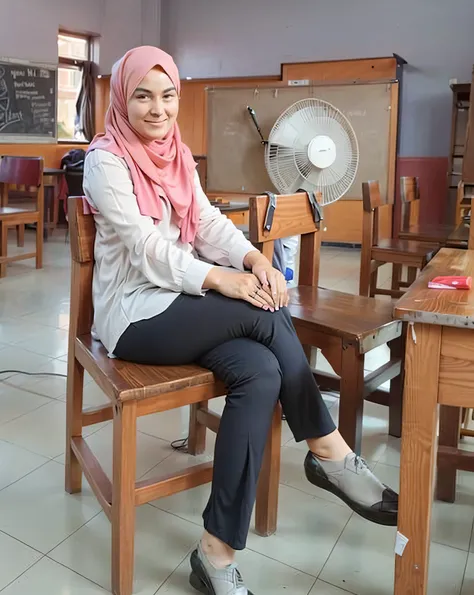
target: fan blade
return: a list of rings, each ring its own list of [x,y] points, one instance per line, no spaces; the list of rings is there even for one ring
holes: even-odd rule
[[[292,127],[291,122],[284,125],[274,131],[268,141],[272,144],[284,145],[285,146],[292,147],[294,143],[298,137],[298,131]]]

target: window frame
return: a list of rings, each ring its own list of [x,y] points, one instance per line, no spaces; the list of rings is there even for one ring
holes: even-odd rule
[[[86,34],[80,34],[76,32],[72,32],[65,29],[59,29],[57,36],[57,40],[59,40],[59,36],[63,35],[68,37],[72,37],[87,41],[87,58],[84,60],[60,56],[58,51],[58,75],[57,79],[58,91],[58,105],[59,103],[59,68],[74,70],[81,70],[85,62],[92,60],[93,48],[93,36]],[[71,144],[86,145],[91,142],[87,140],[69,139],[60,139],[58,135],[57,140],[58,144]]]

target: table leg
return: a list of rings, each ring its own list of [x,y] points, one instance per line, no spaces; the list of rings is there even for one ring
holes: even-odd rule
[[[445,406],[440,406],[440,417],[439,446],[450,446],[458,449],[460,433],[461,409],[457,407]],[[455,500],[456,488],[457,468],[450,460],[446,461],[438,454],[436,486],[436,498],[440,500],[453,503]]]
[[[51,224],[51,220],[53,208],[54,194],[54,188],[50,185],[44,185],[44,218],[43,237],[45,241],[48,241]]]
[[[400,494],[398,531],[409,540],[401,556],[396,554],[395,567],[395,586],[394,595],[427,595],[427,589],[431,515],[436,448],[438,409],[437,402],[440,352],[442,328],[434,325],[414,324],[414,333],[409,329],[406,348],[404,401],[403,406],[403,425],[400,476]]]

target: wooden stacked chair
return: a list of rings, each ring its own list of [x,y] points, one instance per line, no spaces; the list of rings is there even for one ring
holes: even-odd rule
[[[393,208],[394,197],[382,196],[378,181],[363,182],[363,229],[359,291],[361,296],[388,295],[395,298],[400,297],[403,293],[402,287],[410,286],[416,278],[417,271],[422,269],[428,263],[439,248],[439,244],[428,244],[424,242],[398,239],[383,239],[379,237],[379,225],[380,209],[385,208]],[[388,263],[392,264],[392,284],[391,289],[380,288],[377,284],[378,269]],[[405,265],[408,269],[406,282],[401,281],[402,269]]]
[[[114,595],[131,595],[134,569],[134,545],[135,507],[209,482],[212,478],[212,462],[188,468],[173,475],[136,482],[136,423],[139,416],[190,405],[189,453],[199,455],[205,449],[206,428],[218,432],[220,417],[208,409],[208,400],[226,394],[226,388],[209,371],[195,365],[181,366],[144,366],[109,358],[104,347],[90,335],[93,315],[92,296],[95,227],[93,216],[84,214],[82,198],[69,198],[69,221],[72,262],[71,309],[69,337],[67,400],[66,488],[69,493],[81,492],[81,481],[84,474],[112,525],[112,586]],[[281,440],[281,407],[277,405],[260,476],[256,507],[256,532],[261,535],[271,535],[276,529]],[[83,427],[113,419],[113,479],[107,476],[82,435]],[[83,391],[84,371],[88,372],[110,400],[109,404],[83,411]]]
[[[428,224],[420,223],[420,194],[419,179],[416,177],[400,177],[401,216],[402,224],[398,237],[403,240],[411,240],[421,242],[425,242],[441,246],[446,246],[450,235],[454,230],[456,226],[447,224]]]

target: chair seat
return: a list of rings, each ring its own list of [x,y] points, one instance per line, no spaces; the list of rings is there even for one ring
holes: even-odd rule
[[[300,286],[289,290],[290,301],[289,308],[290,313],[296,325],[300,323],[306,326],[329,335],[337,336],[350,342],[359,344],[361,352],[367,352],[367,345],[381,344],[400,336],[401,326],[398,321],[393,319],[393,305],[391,300],[377,299],[335,291],[318,287]]]
[[[33,210],[20,207],[0,207],[0,217],[4,218],[13,217],[18,215],[32,213],[32,214],[37,212]]]
[[[106,350],[101,342],[95,340],[89,334],[76,338],[76,357],[89,372],[110,398],[120,401],[141,400],[197,387],[208,387],[210,392],[207,398],[227,394],[223,383],[216,380],[212,372],[196,365],[174,366],[160,366],[142,365],[126,362],[122,360],[109,358]],[[202,395],[197,399],[187,399],[183,392],[183,405],[203,400]]]
[[[432,224],[417,224],[399,232],[399,239],[406,240],[416,241],[438,243],[445,244],[450,234],[455,230],[455,225],[438,224],[440,225]]]
[[[373,252],[382,251],[396,255],[400,255],[401,256],[405,254],[421,258],[425,257],[429,260],[439,249],[439,245],[433,244],[428,244],[423,242],[399,239],[385,239],[379,241],[377,245],[372,248]]]

